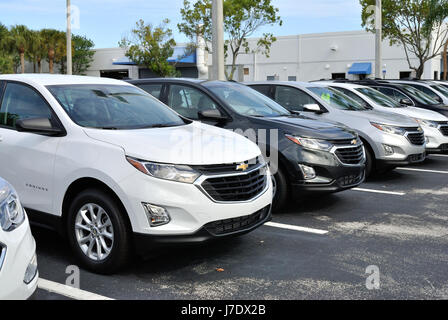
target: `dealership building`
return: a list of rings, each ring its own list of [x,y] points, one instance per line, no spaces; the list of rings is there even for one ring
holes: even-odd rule
[[[346,32],[338,32],[285,36],[277,37],[277,41],[272,45],[269,58],[259,53],[240,54],[237,61],[237,71],[234,79],[240,81],[267,80],[296,81],[308,81],[322,79],[335,79],[339,78],[358,79],[368,77],[374,77],[375,63],[375,35],[366,31],[350,31]],[[134,79],[152,77],[156,76],[145,67],[139,66],[125,57],[125,48],[96,49],[94,60],[87,73],[88,75],[118,78],[129,78]],[[178,45],[169,61],[175,64],[183,77],[202,78],[207,79],[212,62],[212,56],[205,51],[203,41],[199,39],[196,53],[186,53],[187,45]],[[407,61],[404,50],[401,46],[391,46],[386,39],[383,43],[383,60],[382,64],[383,78],[394,79],[409,77],[413,75]],[[439,56],[426,63],[423,78],[428,79],[439,78],[442,71],[441,57]],[[255,49],[258,38],[249,39],[250,47]],[[414,65],[418,65],[418,60],[411,56],[411,61]],[[227,68],[231,64],[230,57],[226,62]]]

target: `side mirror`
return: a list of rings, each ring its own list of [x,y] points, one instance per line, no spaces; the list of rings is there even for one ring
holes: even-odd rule
[[[409,99],[407,98],[402,99],[400,100],[400,104],[408,106],[413,106],[413,102]]]
[[[57,136],[63,134],[63,130],[58,127],[54,127],[49,119],[45,118],[32,118],[30,119],[18,120],[16,123],[16,129],[20,132],[28,132],[45,135],[53,136]]]
[[[212,120],[217,121],[219,122],[228,120],[228,118],[221,113],[218,109],[208,109],[210,110],[199,111],[198,113],[200,121],[201,120]]]
[[[319,113],[317,114],[323,113],[320,106],[317,104],[306,104],[303,106],[303,110],[306,111],[310,112]]]

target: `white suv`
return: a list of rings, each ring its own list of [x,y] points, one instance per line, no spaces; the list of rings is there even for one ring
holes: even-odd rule
[[[35,254],[36,246],[35,241],[31,233],[27,217],[16,192],[12,186],[7,182],[0,178],[0,300],[19,300],[26,299],[33,295],[37,287],[38,275],[36,255]]]
[[[126,263],[132,248],[142,255],[157,243],[175,243],[198,242],[246,233],[260,226],[271,218],[272,184],[268,167],[261,156],[261,150],[246,138],[228,131],[185,119],[142,90],[124,82],[110,79],[70,76],[42,75],[0,75],[0,175],[9,180],[18,191],[31,220],[51,226],[67,236],[74,251],[84,266],[95,272],[112,273]]]

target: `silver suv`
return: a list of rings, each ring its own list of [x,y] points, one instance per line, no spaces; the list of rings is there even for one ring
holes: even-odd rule
[[[277,82],[267,81],[265,82],[251,82],[246,84],[271,98],[292,112],[299,113],[310,118],[341,123],[356,130],[363,141],[366,148],[366,177],[374,171],[385,172],[398,166],[425,161],[425,146],[426,142],[423,130],[416,121],[408,117],[374,110],[365,107],[342,93],[324,84],[296,82]]]

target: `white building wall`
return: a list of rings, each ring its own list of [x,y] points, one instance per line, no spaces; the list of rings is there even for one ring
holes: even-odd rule
[[[375,35],[365,31],[352,31],[350,32],[339,32],[278,37],[276,42],[272,46],[269,58],[257,53],[254,65],[254,54],[241,54],[237,60],[237,64],[244,68],[249,69],[249,74],[238,80],[250,81],[255,80],[266,80],[268,76],[276,76],[280,80],[286,81],[290,77],[295,77],[301,81],[306,81],[331,78],[332,73],[345,73],[347,78],[353,78],[357,76],[347,75],[352,63],[361,62],[372,62],[372,73],[375,69]],[[383,43],[383,64],[386,70],[386,79],[398,79],[401,72],[411,72],[402,46],[390,46],[386,39]],[[434,77],[434,71],[440,72],[440,57],[436,57],[425,65],[425,71],[423,77],[430,79]],[[250,47],[254,50],[258,39],[249,39]],[[229,56],[226,61],[227,66],[232,63]],[[417,59],[411,58],[412,63],[418,65]]]
[[[95,52],[94,59],[90,67],[85,74],[88,76],[93,76],[100,77],[100,71],[117,70],[129,70],[129,77],[133,79],[138,79],[138,67],[134,66],[122,65],[113,65],[114,62],[125,57],[126,50],[120,47],[116,48],[112,48],[98,49],[94,50]]]

